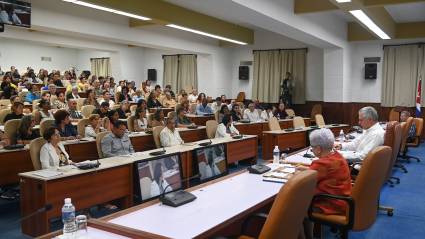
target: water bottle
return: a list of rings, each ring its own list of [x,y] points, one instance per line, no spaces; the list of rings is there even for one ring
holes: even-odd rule
[[[344,132],[341,128],[339,136],[339,141],[341,144],[344,143],[345,137]]]
[[[278,147],[279,146],[275,146],[274,150],[273,151],[273,164],[279,164],[280,151]]]
[[[64,203],[65,203],[63,207],[62,208],[62,212],[63,230],[63,234],[65,238],[73,238],[77,228],[76,226],[75,217],[75,208],[72,204],[71,202],[71,198],[65,198]]]

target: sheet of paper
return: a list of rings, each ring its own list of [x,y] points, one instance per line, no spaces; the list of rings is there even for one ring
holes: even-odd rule
[[[40,171],[35,171],[33,174],[37,176],[42,176],[40,177],[48,178],[58,176],[62,174],[62,172],[59,172],[55,170],[38,170]]]

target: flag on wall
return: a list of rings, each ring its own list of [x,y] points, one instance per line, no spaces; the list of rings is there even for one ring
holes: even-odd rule
[[[418,88],[416,99],[416,117],[420,117],[421,115],[421,82],[422,78],[420,75],[419,79],[418,84],[417,90]]]

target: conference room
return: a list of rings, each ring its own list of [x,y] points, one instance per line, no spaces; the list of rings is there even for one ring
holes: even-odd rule
[[[425,0],[256,0],[138,0],[0,0],[0,238],[352,238],[422,238],[425,233],[423,174],[423,82],[425,71]]]

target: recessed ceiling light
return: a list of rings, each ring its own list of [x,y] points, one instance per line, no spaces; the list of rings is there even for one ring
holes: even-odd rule
[[[152,19],[142,16],[126,12],[105,7],[94,4],[88,3],[83,1],[75,0],[63,0],[64,2],[68,2],[83,6],[100,10],[117,14],[126,16],[128,17],[146,21],[148,20],[152,20]]]
[[[242,45],[247,45],[247,43],[231,39],[208,33],[193,29],[177,25],[173,24],[167,24],[166,26],[182,30],[187,31],[198,34],[214,38],[221,40],[230,42]]]
[[[391,39],[388,35],[371,20],[362,10],[353,10],[349,12],[360,21],[368,28],[372,31],[382,39]]]

